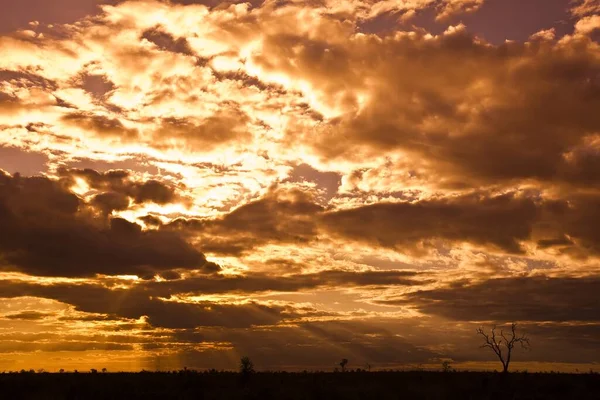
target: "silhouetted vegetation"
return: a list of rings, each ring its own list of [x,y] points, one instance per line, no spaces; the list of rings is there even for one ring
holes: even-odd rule
[[[492,328],[490,335],[484,332],[483,328],[478,328],[477,333],[483,337],[485,341],[480,347],[483,348],[489,348],[494,352],[501,362],[503,367],[503,373],[507,373],[511,360],[513,348],[518,342],[524,350],[530,348],[529,338],[524,334],[518,335],[516,332],[516,323],[511,323],[511,334],[505,335],[503,330],[500,330],[500,335],[496,336],[496,327]]]
[[[450,362],[447,360],[446,360],[442,362],[442,371],[447,373],[452,371],[452,368]]]
[[[342,372],[345,372],[346,368],[346,366],[348,363],[349,362],[348,359],[344,359],[346,358],[342,359],[340,363],[339,364],[341,368]]]
[[[240,373],[244,375],[248,375],[255,372],[253,363],[250,359],[249,357],[245,356],[241,358],[240,363]]]
[[[346,400],[371,399],[391,400],[406,399],[565,399],[587,400],[600,398],[600,374],[519,373],[503,374],[488,372],[438,372],[416,371],[409,372],[389,371],[358,371],[347,369],[345,373],[306,372],[298,373],[276,372],[257,372],[243,385],[239,383],[239,373],[212,370],[203,372],[187,369],[171,372],[107,373],[6,373],[0,374],[0,398],[20,400],[39,399],[115,399],[258,399],[262,400],[277,399],[342,399]]]

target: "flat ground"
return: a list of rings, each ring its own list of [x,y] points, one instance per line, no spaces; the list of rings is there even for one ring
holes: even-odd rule
[[[600,399],[600,374],[552,374],[512,373],[507,376],[496,373],[454,372],[355,372],[333,373],[256,373],[246,377],[236,373],[226,372],[205,372],[182,371],[170,373],[34,373],[0,373],[0,398],[5,399],[207,399],[345,399],[512,399]]]

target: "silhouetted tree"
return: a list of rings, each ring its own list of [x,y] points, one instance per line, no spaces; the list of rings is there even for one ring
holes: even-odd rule
[[[102,372],[105,373],[107,372],[107,369],[106,368],[102,368]]]
[[[349,360],[344,358],[344,360],[343,358],[339,364],[342,370],[342,372],[345,372],[345,368],[349,361],[347,361]]]
[[[255,372],[253,363],[248,356],[245,356],[240,359],[240,372],[244,375],[248,375]]]
[[[483,337],[485,341],[480,347],[483,348],[489,348],[494,352],[501,362],[503,366],[503,373],[507,373],[511,361],[512,351],[516,343],[519,343],[523,349],[530,349],[529,338],[525,334],[517,335],[516,330],[516,323],[511,323],[511,333],[508,338],[501,329],[499,337],[496,334],[496,327],[492,328],[491,334],[486,334],[482,328],[477,328],[477,333]],[[506,353],[503,353],[503,348],[505,349]]]
[[[446,360],[442,362],[442,371],[448,373],[446,372],[451,372],[452,370],[450,362],[447,360]]]

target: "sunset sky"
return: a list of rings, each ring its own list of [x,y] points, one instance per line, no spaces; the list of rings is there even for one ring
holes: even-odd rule
[[[600,367],[600,0],[275,0],[243,2],[180,0],[0,0],[0,370],[41,369],[158,370],[188,368],[235,369],[241,356],[249,355],[258,369],[332,370],[342,357],[350,360],[348,368],[438,368],[445,359],[458,368],[499,369],[500,365],[481,345],[475,329],[514,322],[531,338],[531,351],[515,350],[514,369],[583,371]]]

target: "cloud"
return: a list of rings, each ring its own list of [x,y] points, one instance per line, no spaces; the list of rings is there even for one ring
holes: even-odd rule
[[[591,14],[600,12],[600,2],[597,0],[572,0],[571,2],[573,4],[570,10],[573,15],[580,17]]]
[[[358,74],[356,69],[335,68],[336,78],[354,82],[354,93],[366,91],[369,100],[365,104],[317,126],[319,136],[303,136],[301,132],[292,132],[297,137],[303,138],[326,158],[340,161],[349,160],[354,153],[369,161],[377,157],[399,155],[426,163],[430,185],[442,177],[456,180],[470,186],[478,182],[486,184],[532,179],[545,182],[590,183],[595,170],[591,168],[597,157],[595,136],[600,125],[595,110],[598,100],[598,66],[595,45],[585,39],[567,38],[559,44],[545,41],[537,44],[506,44],[496,48],[470,35],[461,27],[434,38],[417,34],[398,34],[392,39],[381,41],[365,38],[349,41],[345,48],[331,52],[350,65],[368,65],[357,80],[347,73]],[[312,57],[310,64],[324,65],[318,57]],[[444,64],[443,74],[437,68]],[[455,60],[469,60],[465,64]],[[586,161],[578,159],[585,154]],[[365,88],[365,81],[372,82]]]
[[[212,150],[216,146],[224,144],[236,145],[242,142],[251,140],[251,136],[247,133],[247,126],[249,119],[245,114],[234,107],[227,104],[220,104],[220,110],[203,120],[197,121],[193,118],[188,117],[184,118],[170,117],[158,119],[155,134],[157,139],[161,140],[170,141],[179,139],[183,140],[197,148],[203,150]]]
[[[175,187],[153,179],[137,183],[129,170],[110,170],[102,173],[91,169],[75,169],[59,168],[58,172],[61,178],[61,183],[67,187],[71,187],[77,184],[76,178],[82,179],[94,190],[101,193],[94,194],[90,204],[97,206],[108,214],[114,210],[124,210],[128,208],[130,201],[139,204],[148,203],[150,202],[163,205],[169,203],[174,203],[181,200],[177,194]]]
[[[6,315],[5,314],[4,318],[15,320],[27,320],[25,321],[41,320],[45,318],[55,314],[35,311],[25,311]]]
[[[436,18],[440,20],[447,19],[453,16],[460,14],[468,13],[472,13],[478,10],[483,4],[485,0],[444,0],[438,7],[440,11]]]
[[[135,138],[138,133],[136,129],[132,128],[127,128],[119,119],[101,115],[88,114],[79,112],[73,112],[64,116],[63,119],[66,123],[75,127],[84,129],[102,136],[104,135],[115,136],[130,138]]]
[[[377,248],[387,248],[415,256],[432,255],[444,248],[449,249],[456,245],[469,243],[476,248],[506,255],[534,255],[536,251],[547,251],[551,254],[562,254],[578,260],[599,256],[600,252],[600,235],[594,222],[600,219],[595,195],[572,195],[565,197],[545,196],[538,192],[525,190],[500,193],[475,191],[455,196],[437,196],[421,199],[399,199],[339,209],[328,209],[318,204],[313,192],[297,188],[289,190],[282,187],[273,189],[262,197],[214,219],[178,218],[160,227],[165,230],[178,232],[197,242],[202,251],[218,254],[240,256],[270,244],[302,246],[315,246],[322,241],[362,243]]]
[[[420,312],[437,315],[456,320],[475,321],[553,321],[559,322],[570,321],[583,321],[596,322],[600,321],[600,314],[595,306],[596,294],[600,287],[600,279],[596,276],[577,278],[549,278],[541,276],[539,277],[518,277],[502,279],[496,279],[473,283],[456,283],[448,287],[412,292],[396,302],[400,304],[413,304]],[[394,304],[393,300],[387,304]]]
[[[495,13],[480,0],[236,1],[117,1],[72,24],[48,26],[44,18],[20,31],[0,37],[0,137],[0,167],[15,175],[0,174],[0,294],[9,298],[36,296],[40,303],[2,310],[1,327],[47,331],[51,324],[70,324],[84,332],[80,337],[69,336],[74,349],[86,350],[103,340],[89,337],[91,331],[115,335],[111,343],[144,345],[124,349],[125,357],[169,353],[198,364],[239,358],[237,351],[261,350],[264,364],[284,366],[280,354],[288,349],[293,366],[310,365],[317,356],[339,358],[355,351],[356,359],[390,365],[406,360],[421,362],[449,354],[461,359],[484,360],[459,343],[480,319],[523,319],[545,339],[551,355],[535,354],[538,360],[560,359],[559,347],[570,335],[591,335],[598,320],[590,306],[600,251],[600,174],[600,61],[594,35],[597,1],[572,2],[570,12],[576,28],[567,35],[565,26],[542,31],[523,42],[489,43],[456,20],[468,13],[468,25],[478,26],[478,10]],[[590,360],[594,341],[579,336],[577,357],[563,354],[562,359]],[[23,344],[21,351],[55,351],[58,338],[46,345]],[[42,298],[67,303],[69,312],[45,307]],[[409,25],[431,17],[432,32]],[[435,323],[458,330],[453,343]]]
[[[575,32],[583,34],[588,34],[600,28],[600,15],[593,15],[581,18],[575,25]]]
[[[491,245],[510,253],[523,253],[519,242],[529,239],[532,225],[538,212],[538,208],[532,199],[512,193],[498,196],[483,196],[471,195],[448,199],[435,199],[412,203],[382,203],[328,213],[322,218],[322,223],[327,230],[335,234],[360,241],[365,241],[382,246],[409,250],[424,246],[434,247],[434,243],[427,244],[428,240],[441,239],[456,242],[469,242],[482,245]]]
[[[323,209],[312,201],[311,195],[300,190],[279,190],[275,189],[261,199],[245,204],[220,218],[211,220],[183,219],[174,220],[167,228],[192,233],[197,232],[201,233],[200,246],[204,251],[231,254],[240,254],[250,250],[254,247],[271,242],[306,243],[313,239],[316,234],[314,215]]]
[[[193,55],[193,52],[189,46],[188,41],[184,38],[180,38],[176,39],[170,34],[166,32],[161,31],[159,27],[155,27],[144,32],[142,36],[145,39],[151,42],[158,47],[163,50],[171,51],[177,53],[188,55]]]
[[[280,270],[280,275],[275,275],[260,273],[251,273],[241,276],[188,277],[184,279],[161,282],[147,281],[142,284],[147,293],[156,296],[162,297],[177,293],[183,293],[189,295],[225,294],[236,294],[249,295],[268,292],[299,292],[320,289],[367,288],[387,286],[391,287],[398,286],[418,286],[430,281],[422,278],[416,272],[395,270],[389,271],[354,271],[329,270],[316,273],[290,274]]]
[[[129,289],[111,289],[96,285],[59,284],[50,286],[34,285],[23,283],[3,281],[0,290],[2,297],[11,297],[30,296],[48,298],[72,305],[79,311],[112,315],[122,318],[139,319],[145,315],[149,324],[156,327],[179,329],[189,329],[201,326],[213,326],[233,328],[246,328],[256,325],[273,325],[287,318],[298,316],[293,307],[287,307],[279,305],[266,305],[250,301],[243,304],[222,304],[215,302],[201,302],[191,303],[153,297],[143,290]]]
[[[0,178],[0,214],[3,226],[0,236],[0,249],[5,270],[16,270],[44,276],[93,276],[97,274],[145,274],[178,268],[199,269],[210,266],[209,271],[214,268],[203,255],[173,232],[142,231],[140,226],[118,217],[107,220],[91,218],[86,211],[84,202],[57,182],[44,177],[11,177],[3,174]]]

